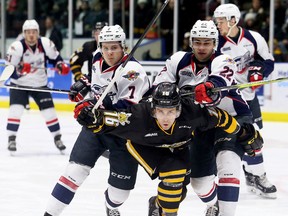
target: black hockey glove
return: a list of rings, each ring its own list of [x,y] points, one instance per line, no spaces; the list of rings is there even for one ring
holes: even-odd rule
[[[88,76],[82,76],[81,78],[70,87],[69,98],[72,102],[78,102],[83,100],[84,98],[88,93],[91,89],[91,85],[90,80]]]
[[[257,60],[250,62],[248,69],[248,81],[251,82],[259,81],[263,80],[264,74],[263,76],[264,69],[265,71],[265,66],[263,62],[258,60]],[[256,86],[252,86],[251,89],[254,90],[257,88],[258,88],[262,85],[258,85]]]
[[[102,110],[97,110],[97,109],[93,111],[93,106],[87,106],[82,109],[77,118],[78,123],[81,125],[85,126],[90,129],[94,131],[96,129],[100,126],[103,125],[104,113],[104,111]]]
[[[81,110],[84,109],[86,107],[91,107],[93,108],[97,102],[97,99],[95,98],[89,98],[77,103],[74,109],[74,118],[77,119],[79,114],[83,111]]]
[[[78,122],[81,125],[89,127],[89,126],[94,125],[96,128],[99,120],[99,123],[102,118],[101,117],[101,111],[99,110],[95,110],[94,114],[93,112],[93,108],[97,102],[98,101],[94,98],[90,98],[80,102],[75,106],[74,113],[74,117]]]
[[[263,147],[263,139],[260,133],[256,130],[252,124],[244,123],[241,127],[241,128],[238,134],[239,134],[237,140],[244,150],[249,156],[255,156],[255,152]]]

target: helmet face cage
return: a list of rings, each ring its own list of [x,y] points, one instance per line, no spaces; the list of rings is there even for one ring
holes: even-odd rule
[[[124,50],[125,48],[126,50],[126,35],[123,30],[119,25],[115,25],[113,26],[104,26],[100,33],[98,37],[98,45],[101,49],[101,43],[106,42],[119,42]]]
[[[222,17],[226,18],[227,21],[230,21],[234,16],[236,24],[234,25],[237,25],[240,20],[241,16],[241,14],[239,8],[234,4],[228,3],[230,4],[223,4],[217,7],[214,12],[214,18]]]
[[[39,33],[40,35],[39,26],[36,20],[32,19],[30,20],[26,20],[23,25],[22,28],[22,32],[24,35],[25,31],[25,30],[29,30],[34,29],[38,31],[38,35]]]
[[[177,115],[176,118],[180,116],[181,110],[181,105],[179,92],[179,88],[174,84],[168,82],[164,82],[159,84],[158,85],[154,90],[152,94],[152,100],[151,107],[152,115],[155,119],[155,109],[156,107],[163,108],[173,108],[175,107],[177,111]]]
[[[208,21],[205,20],[205,21],[198,20],[193,26],[190,32],[190,46],[192,49],[192,44],[193,38],[207,38],[214,39],[215,43],[214,49],[217,49],[218,43],[218,36],[219,34],[216,26],[212,20]]]

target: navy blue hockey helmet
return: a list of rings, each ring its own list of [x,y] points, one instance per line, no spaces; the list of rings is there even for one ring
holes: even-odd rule
[[[181,110],[181,102],[180,98],[179,89],[176,84],[175,84],[168,82],[162,82],[157,85],[152,94],[152,104],[151,102],[152,113],[154,113],[153,111],[156,107],[165,108],[171,108],[176,107],[176,108],[179,112],[178,111],[177,117],[179,117]],[[151,115],[154,116],[154,114]]]

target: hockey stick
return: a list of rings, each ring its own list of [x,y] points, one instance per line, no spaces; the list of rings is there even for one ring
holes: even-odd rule
[[[1,88],[6,88],[10,89],[23,90],[31,91],[44,92],[56,93],[63,94],[67,94],[71,91],[68,90],[58,89],[56,89],[45,87],[34,87],[24,86],[14,85],[16,86],[12,85],[0,85]]]
[[[9,66],[6,66],[1,75],[0,80],[0,87],[3,88],[14,89],[21,90],[36,91],[43,92],[58,93],[63,94],[67,94],[71,91],[67,90],[57,89],[53,89],[46,87],[35,87],[25,86],[21,86],[15,85],[17,86],[11,85],[5,85],[5,82],[10,78],[13,73],[15,69],[15,66],[11,65],[7,65]]]
[[[288,77],[281,77],[283,78],[279,78],[272,80],[264,80],[252,82],[246,83],[242,83],[234,85],[222,87],[217,87],[212,89],[211,91],[214,93],[218,92],[223,91],[234,89],[242,89],[254,86],[263,85],[277,82],[286,81],[288,80]],[[194,92],[187,92],[189,93],[184,93],[180,95],[182,96],[194,95],[196,93]]]
[[[0,80],[0,84],[1,86],[4,85],[5,82],[10,78],[13,73],[15,69],[16,68],[12,65],[9,65],[5,67],[1,75]]]
[[[121,74],[123,69],[131,58],[138,47],[144,38],[151,27],[155,22],[158,18],[169,2],[169,0],[165,0],[165,1],[159,10],[155,15],[148,25],[139,39],[129,54],[127,58],[120,67],[121,67],[117,73],[115,73],[115,75],[108,85],[103,93],[100,97],[95,105],[92,110],[93,113],[102,103],[102,102],[116,81],[117,81]]]
[[[31,68],[34,69],[38,69],[49,70],[47,69],[52,70],[59,70],[57,68],[53,67],[40,67],[32,66],[31,64]],[[0,64],[0,66],[7,66],[4,64]]]

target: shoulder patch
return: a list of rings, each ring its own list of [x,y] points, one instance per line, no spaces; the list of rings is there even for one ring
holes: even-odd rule
[[[135,81],[139,76],[141,74],[133,70],[129,71],[128,70],[127,74],[126,74],[122,76],[130,81]]]
[[[118,119],[120,124],[124,126],[126,124],[130,124],[130,121],[127,119],[133,114],[129,113],[121,112],[119,113],[118,114]]]

